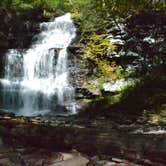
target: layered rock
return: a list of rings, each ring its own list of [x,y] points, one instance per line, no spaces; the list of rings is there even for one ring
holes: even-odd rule
[[[0,121],[1,127],[0,126],[1,136],[4,143],[10,145],[15,149],[19,146],[30,147],[34,147],[40,149],[42,148],[53,151],[62,151],[66,150],[75,149],[83,153],[94,155],[94,154],[101,155],[103,154],[115,157],[115,156],[132,160],[136,162],[144,162],[145,160],[151,162],[165,164],[166,162],[165,158],[166,150],[165,133],[158,134],[145,132],[141,133],[137,131],[142,127],[139,125],[119,125],[115,123],[111,123],[109,120],[103,119],[89,120],[78,118],[76,119],[72,117],[68,118],[62,117],[51,117],[47,119],[46,117],[30,118],[12,118],[7,116],[5,117],[1,117]],[[144,130],[148,130],[146,126],[142,126]]]
[[[133,66],[132,70],[134,70],[134,68],[138,71],[148,71],[157,66],[165,63],[164,61],[164,57],[166,53],[165,50],[166,44],[165,40],[166,38],[165,34],[166,30],[166,15],[165,11],[144,11],[144,12],[137,13],[139,14],[133,16],[126,21],[126,23],[123,23],[122,29],[119,29],[119,31],[109,36],[110,40],[110,42],[114,44],[119,46],[119,48],[118,52],[113,53],[111,57],[113,61],[114,60],[119,64],[123,66],[124,67],[131,65]]]

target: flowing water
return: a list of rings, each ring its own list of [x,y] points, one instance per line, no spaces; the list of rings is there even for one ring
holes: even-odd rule
[[[70,84],[68,80],[69,75],[68,68],[68,57],[67,48],[70,43],[75,36],[75,32],[76,30],[71,20],[69,13],[65,15],[57,18],[54,20],[55,21],[40,23],[41,33],[36,36],[37,40],[33,43],[30,49],[26,50],[15,50],[13,49],[9,50],[5,57],[6,57],[5,70],[5,78],[0,80],[3,88],[2,93],[1,109],[9,112],[13,112],[19,115],[30,116],[47,113],[51,111],[56,113],[75,114],[76,112],[76,108],[74,88]]]

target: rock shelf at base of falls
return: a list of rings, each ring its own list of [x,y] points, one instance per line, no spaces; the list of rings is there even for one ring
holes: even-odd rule
[[[37,152],[44,148],[44,154],[50,154],[46,152],[68,152],[75,148],[74,152],[84,154],[88,156],[99,156],[99,159],[86,157],[77,158],[76,161],[80,161],[80,160],[84,162],[88,160],[90,161],[92,166],[97,165],[91,163],[97,163],[108,161],[116,164],[117,161],[113,161],[112,158],[118,158],[124,159],[122,163],[127,160],[131,161],[140,165],[145,162],[151,163],[155,163],[166,164],[165,156],[166,154],[166,138],[166,133],[161,133],[157,134],[145,132],[133,132],[139,129],[143,130],[143,126],[131,125],[121,125],[106,119],[91,119],[89,120],[81,118],[69,117],[67,118],[62,116],[49,118],[43,117],[30,118],[20,117],[10,117],[5,115],[0,117],[0,127],[1,139],[3,143],[6,147],[10,147],[16,150],[20,147],[25,149],[30,148],[35,148]],[[31,159],[31,157],[27,158],[33,161],[34,159],[33,154]],[[101,156],[110,156],[111,159],[105,158]],[[24,157],[23,153],[21,151],[21,156]],[[15,158],[16,160],[18,155],[17,154]],[[2,162],[7,162],[6,159]],[[64,157],[60,155],[60,157]],[[102,164],[98,164],[99,166]]]

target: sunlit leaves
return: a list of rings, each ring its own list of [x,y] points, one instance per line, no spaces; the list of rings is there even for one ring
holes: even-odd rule
[[[111,52],[116,49],[116,47],[110,43],[108,39],[104,39],[104,35],[100,35],[94,34],[89,38],[88,44],[87,42],[87,47],[85,48],[85,52],[84,59],[85,59],[94,64],[94,68],[97,72],[98,75],[102,75],[106,77],[112,77],[113,75],[115,65],[114,63],[110,64],[110,63],[107,59]]]

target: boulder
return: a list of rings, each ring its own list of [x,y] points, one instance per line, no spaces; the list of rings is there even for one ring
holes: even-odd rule
[[[107,92],[109,91],[110,92],[117,92],[121,91],[124,87],[129,86],[133,86],[137,81],[138,83],[139,79],[135,79],[129,78],[125,79],[123,78],[118,80],[107,82],[109,83],[104,83],[103,86],[103,90]]]

